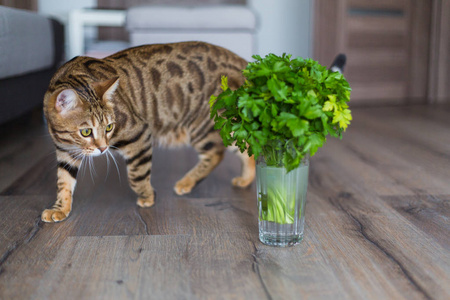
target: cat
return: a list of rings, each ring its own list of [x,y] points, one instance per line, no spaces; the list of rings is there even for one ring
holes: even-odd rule
[[[220,93],[221,76],[227,76],[229,87],[235,90],[245,82],[242,73],[248,62],[225,48],[202,42],[184,42],[179,43],[147,45],[127,49],[102,59],[87,57],[76,57],[66,63],[55,73],[44,96],[44,110],[49,132],[55,144],[57,161],[57,199],[52,207],[43,211],[41,218],[44,222],[58,222],[68,218],[72,208],[72,199],[78,172],[84,157],[109,154],[110,149],[116,150],[125,158],[130,186],[137,195],[137,206],[150,208],[154,203],[154,191],[151,185],[152,149],[155,143],[168,147],[190,145],[198,151],[199,163],[174,185],[175,194],[182,195],[189,193],[197,183],[208,175],[223,158],[225,147],[209,116],[209,97]],[[255,165],[254,158],[235,150],[234,151],[240,158],[243,164],[241,175],[232,180],[233,186],[246,187],[251,184],[255,176]]]

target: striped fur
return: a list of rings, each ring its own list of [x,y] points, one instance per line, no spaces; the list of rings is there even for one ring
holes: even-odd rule
[[[222,75],[228,76],[230,88],[236,88],[244,82],[241,71],[248,63],[233,53],[220,47],[200,42],[187,42],[182,43],[149,45],[127,49],[102,59],[76,57],[61,67],[53,77],[44,98],[44,110],[48,123],[49,131],[55,143],[58,163],[57,200],[53,207],[42,212],[42,220],[46,222],[62,221],[69,215],[72,205],[72,194],[75,187],[77,174],[84,157],[108,152],[110,148],[117,150],[124,156],[127,166],[129,184],[138,196],[137,204],[142,207],[148,207],[154,204],[154,192],[150,182],[152,162],[152,148],[155,143],[169,147],[192,145],[199,153],[199,163],[175,184],[174,190],[179,195],[189,193],[196,184],[210,173],[223,158],[225,147],[209,116],[209,95],[220,93],[220,79]],[[243,162],[242,175],[232,180],[233,185],[246,187],[253,181],[255,174],[254,159],[237,152]],[[81,129],[92,129],[92,135],[86,138],[80,133]],[[107,127],[113,123],[113,129],[108,132]]]

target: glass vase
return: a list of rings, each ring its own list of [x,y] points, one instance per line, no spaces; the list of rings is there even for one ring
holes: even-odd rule
[[[304,158],[298,168],[288,172],[284,166],[268,166],[265,157],[260,156],[257,161],[256,166],[257,193],[259,217],[259,238],[262,243],[269,245],[283,247],[291,246],[299,243],[303,238],[305,214],[305,205],[308,181],[309,160],[308,156]]]

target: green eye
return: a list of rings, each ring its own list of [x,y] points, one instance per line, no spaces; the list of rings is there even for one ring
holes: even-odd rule
[[[113,128],[115,126],[111,123],[112,124],[107,125],[106,130],[106,132],[110,132]]]
[[[90,129],[81,129],[80,132],[82,136],[87,137],[91,135],[92,134],[92,130]]]

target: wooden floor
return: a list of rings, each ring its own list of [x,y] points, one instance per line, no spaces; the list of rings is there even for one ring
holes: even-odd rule
[[[234,189],[229,182],[241,170],[237,158],[228,153],[222,164],[187,197],[176,196],[172,190],[173,185],[196,161],[196,155],[189,149],[155,151],[152,184],[158,192],[155,207],[145,209],[135,206],[135,197],[127,184],[124,163],[120,159],[118,168],[100,157],[95,164],[95,174],[81,171],[74,199],[73,212],[67,220],[58,224],[45,224],[40,221],[40,212],[55,201],[56,175],[54,151],[44,126],[33,124],[2,128],[0,139],[0,299],[291,299],[450,299],[450,106],[412,106],[408,107],[365,108],[354,109],[354,121],[342,141],[330,138],[327,144],[311,161],[306,213],[305,237],[301,244],[290,248],[275,248],[263,245],[258,240],[255,185],[245,190]]]

